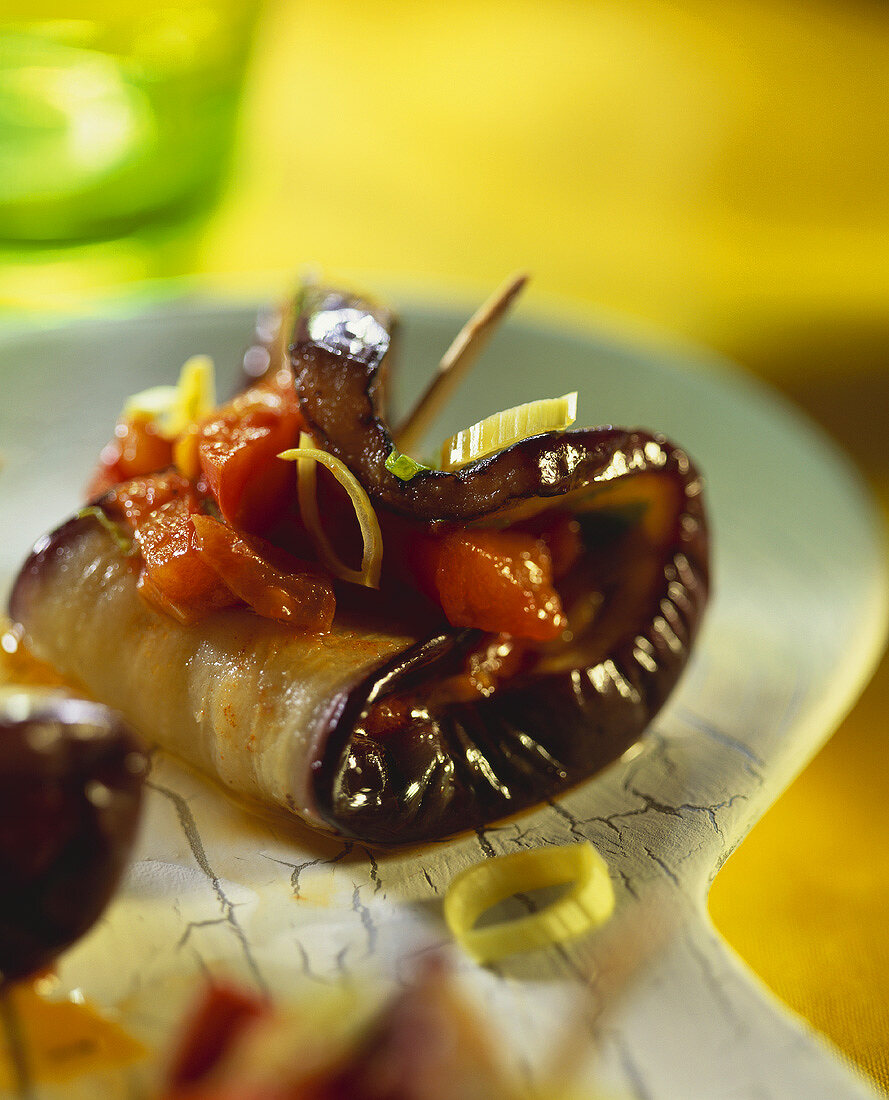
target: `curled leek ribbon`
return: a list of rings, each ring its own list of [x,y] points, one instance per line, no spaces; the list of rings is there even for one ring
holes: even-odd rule
[[[304,432],[300,436],[299,446],[280,453],[277,458],[297,462],[298,478],[297,494],[302,518],[317,548],[321,560],[334,575],[345,581],[378,589],[383,549],[380,525],[368,495],[355,476],[340,459],[314,446],[311,436]],[[364,546],[361,568],[356,571],[343,563],[324,532],[317,502],[315,470],[315,463],[323,465],[329,470],[349,495],[360,527]]]
[[[547,947],[591,931],[607,921],[614,909],[614,894],[606,863],[588,842],[557,847],[548,847],[496,857],[470,867],[458,874],[449,887],[444,903],[445,919],[454,937],[478,962],[486,963],[517,953]],[[480,927],[475,926],[485,912],[517,893],[557,886],[567,887],[560,896],[537,913]]]

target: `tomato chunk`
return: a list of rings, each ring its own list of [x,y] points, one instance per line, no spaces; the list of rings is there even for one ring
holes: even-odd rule
[[[174,1088],[191,1085],[203,1079],[214,1067],[240,1034],[256,1020],[270,1011],[268,1002],[249,992],[229,984],[216,981],[206,986],[192,1012],[178,1046],[173,1055],[169,1071],[169,1082]]]
[[[168,501],[145,517],[138,525],[136,532],[144,564],[138,587],[144,598],[183,623],[197,621],[213,610],[236,603],[238,599],[202,555],[191,521],[194,502],[184,498],[176,498]]]
[[[518,528],[543,541],[549,551],[552,562],[552,574],[554,579],[558,580],[567,575],[576,564],[584,551],[583,543],[580,532],[580,525],[571,513],[563,512],[544,513]]]
[[[426,535],[414,538],[408,557],[421,589],[438,600],[451,624],[546,641],[557,637],[567,625],[558,594],[553,586],[552,560],[545,543],[531,534],[512,530],[456,529],[440,536]]]
[[[153,422],[141,417],[120,420],[115,428],[115,438],[104,447],[100,455],[100,460],[87,489],[87,495],[91,498],[99,495],[117,484],[132,478],[144,476],[164,469],[171,465],[173,460],[173,444],[159,434]]]
[[[198,454],[201,470],[225,520],[234,527],[250,532],[263,532],[282,514],[291,497],[291,490],[295,474],[293,464],[277,458],[278,453],[296,444],[300,430],[304,425],[294,393],[256,385],[220,409],[199,430]]]
[[[335,610],[335,597],[330,579],[315,567],[259,539],[244,536],[209,516],[196,514],[190,517],[203,563],[214,570],[227,586],[259,615],[280,621],[313,632],[328,632],[331,626]]]
[[[112,518],[123,520],[134,530],[154,511],[170,501],[180,499],[187,501],[192,511],[197,509],[197,498],[194,489],[186,479],[173,470],[131,479],[116,486],[103,498],[102,505]]]

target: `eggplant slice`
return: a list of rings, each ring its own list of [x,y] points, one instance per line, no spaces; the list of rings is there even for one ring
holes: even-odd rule
[[[330,634],[302,635],[242,608],[218,611],[188,627],[152,608],[137,592],[138,565],[124,555],[103,526],[90,516],[76,517],[38,543],[15,582],[10,605],[11,616],[24,626],[27,647],[93,696],[121,712],[148,741],[168,749],[217,780],[241,797],[294,812],[319,828],[325,824],[314,814],[308,792],[310,770],[320,751],[315,739],[328,709],[364,675],[411,644],[416,636],[368,622],[366,618],[338,614]]]
[[[708,539],[700,478],[685,453],[658,434],[610,427],[538,435],[453,472],[423,471],[404,482],[384,467],[393,445],[385,410],[385,378],[393,337],[392,316],[361,299],[314,287],[302,292],[291,352],[300,406],[317,444],[341,458],[359,478],[377,507],[432,525],[439,521],[488,525],[526,519],[543,510],[570,513],[579,522],[583,551],[558,586],[570,627],[560,639],[545,644],[472,630],[397,622],[386,612],[339,611],[330,635],[302,637],[240,609],[220,612],[187,628],[148,608],[136,593],[136,570],[95,520],[72,520],[39,544],[19,575],[10,606],[34,651],[121,712],[145,735],[200,767],[243,796],[288,809],[318,827],[378,845],[412,844],[479,827],[554,796],[594,774],[636,742],[666,699],[687,662],[708,594]]]
[[[419,642],[373,671],[332,713],[328,728],[319,738],[326,751],[312,775],[317,812],[339,833],[382,844],[417,842],[480,826],[554,796],[594,774],[623,753],[641,735],[672,690],[687,661],[707,595],[706,535],[698,495],[689,495],[691,470],[681,452],[658,443],[667,460],[663,468],[634,477],[640,496],[623,499],[616,488],[590,495],[585,512],[578,513],[586,553],[560,586],[570,631],[558,641],[539,646],[474,630],[448,630]],[[633,432],[628,438],[632,450],[652,448],[655,441]]]
[[[301,408],[316,440],[351,467],[377,506],[420,520],[489,524],[525,518],[543,509],[569,511],[579,520],[585,553],[559,586],[570,631],[560,641],[537,647],[473,630],[449,630],[420,641],[374,671],[332,712],[322,760],[312,773],[316,809],[337,832],[385,845],[429,840],[485,824],[553,796],[600,770],[636,741],[670,693],[686,663],[708,594],[708,541],[700,477],[685,454],[660,435],[609,427],[539,435],[452,472],[422,470],[405,482],[384,467],[394,445],[385,417],[386,362],[393,340],[389,314],[363,300],[312,287],[303,296],[290,351]]]

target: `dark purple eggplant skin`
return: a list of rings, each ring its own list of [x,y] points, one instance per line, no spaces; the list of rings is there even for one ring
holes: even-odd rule
[[[578,518],[584,550],[559,587],[572,635],[547,644],[440,626],[333,700],[316,738],[320,756],[310,763],[315,809],[334,832],[383,847],[427,842],[491,823],[558,795],[595,774],[637,741],[672,691],[688,661],[709,591],[708,536],[700,477],[685,452],[656,433],[612,427],[556,433],[527,440],[454,473],[427,472],[403,482],[383,467],[393,443],[385,418],[385,377],[393,336],[391,315],[356,298],[312,288],[304,293],[291,354],[301,406],[315,438],[354,470],[382,513],[388,510],[430,524],[443,520],[482,524],[523,517],[526,508],[565,511]],[[46,555],[65,553],[64,527],[27,563],[13,593],[12,617],[24,619],[30,584]],[[492,665],[493,685],[473,673],[498,646],[503,669]]]
[[[317,444],[342,460],[355,474],[375,503],[410,518],[428,521],[446,520],[468,522],[503,515],[535,498],[554,500],[581,489],[607,473],[613,453],[627,442],[628,431],[604,426],[593,432],[568,432],[536,436],[452,472],[424,470],[405,482],[384,467],[395,444],[385,419],[386,379],[394,336],[390,313],[358,298],[311,286],[302,293],[290,351],[300,409]]]
[[[0,986],[40,971],[90,929],[108,904],[125,869],[136,833],[148,760],[141,744],[117,714],[98,704],[58,694],[28,694],[24,693],[0,706],[0,978]]]
[[[659,434],[611,427],[539,435],[453,472],[423,471],[405,483],[384,468],[394,443],[385,418],[385,368],[392,341],[385,314],[372,305],[314,287],[303,295],[290,352],[302,412],[317,442],[352,468],[378,507],[423,521],[496,522],[532,505],[577,514],[585,551],[559,589],[577,630],[558,643],[534,647],[474,630],[445,630],[414,645],[342,697],[332,709],[323,758],[314,765],[313,788],[319,812],[337,832],[379,845],[423,843],[487,824],[555,796],[598,772],[636,742],[669,696],[688,660],[709,591],[708,536],[700,477],[686,454]],[[520,664],[490,692],[472,691],[470,671],[495,644],[521,652]]]
[[[688,660],[708,595],[707,537],[699,496],[683,496],[667,539],[653,547],[639,527],[617,512],[592,510],[580,521],[589,553],[559,587],[570,593],[576,617],[584,599],[598,603],[595,617],[568,642],[523,649],[520,670],[502,681],[491,694],[467,691],[468,698],[456,698],[450,684],[469,681],[468,672],[492,644],[518,645],[475,630],[447,630],[414,645],[347,694],[332,712],[323,755],[312,776],[318,813],[339,833],[384,846],[425,842],[486,825],[563,793],[612,763],[640,738],[675,686]],[[682,484],[686,478],[676,468],[664,476]]]

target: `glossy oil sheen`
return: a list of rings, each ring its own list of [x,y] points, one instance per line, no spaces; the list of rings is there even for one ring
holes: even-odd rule
[[[335,710],[320,767],[312,771],[317,810],[337,831],[380,844],[413,843],[480,826],[544,800],[590,776],[617,757],[640,736],[673,688],[688,658],[708,591],[708,541],[700,477],[684,453],[660,435],[611,427],[534,436],[455,472],[424,470],[405,482],[386,471],[383,461],[394,446],[386,420],[384,365],[391,343],[385,316],[373,306],[318,289],[303,296],[291,354],[302,413],[317,435],[358,474],[376,504],[419,520],[487,521],[531,514],[542,508],[566,510],[582,518],[583,552],[560,588],[569,613],[569,630],[558,642],[535,647],[509,639],[499,644],[508,649],[521,645],[520,667],[494,686],[473,691],[473,673],[498,639],[478,631],[449,631],[422,640],[370,674]],[[342,334],[347,315],[349,339]]]

